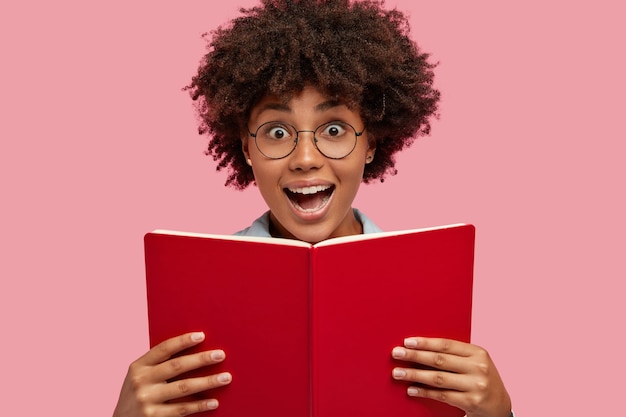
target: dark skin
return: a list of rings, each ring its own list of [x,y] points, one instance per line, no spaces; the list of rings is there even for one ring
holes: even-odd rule
[[[478,346],[446,339],[414,337],[406,339],[404,345],[393,349],[392,356],[397,359],[437,367],[438,370],[419,370],[411,367],[395,368],[392,372],[395,379],[420,383],[420,388],[410,387],[407,391],[408,395],[439,400],[465,410],[468,417],[509,417],[511,408],[510,400],[494,364],[486,351]],[[215,399],[173,404],[167,402],[190,394],[209,390],[231,383],[232,377],[227,373],[173,382],[166,381],[188,371],[218,363],[225,359],[224,351],[212,350],[171,359],[177,353],[205,340],[202,333],[189,333],[167,340],[156,346],[131,364],[122,389],[113,417],[146,416],[156,417],[183,416],[216,409],[219,404]]]
[[[157,345],[130,365],[128,372],[123,384],[118,402],[113,415],[119,417],[150,416],[155,417],[178,416],[184,416],[204,411],[213,410],[219,406],[217,400],[207,400],[173,404],[168,403],[168,401],[229,384],[232,379],[231,375],[226,373],[199,378],[189,379],[172,382],[167,381],[185,372],[205,366],[216,364],[224,360],[225,356],[224,352],[220,350],[213,350],[182,356],[172,359],[173,355],[204,341],[204,333],[188,333],[167,340]]]
[[[410,39],[406,17],[397,10],[385,11],[379,1],[315,0],[261,0],[259,6],[244,12],[242,16],[212,33],[208,51],[187,90],[197,103],[200,133],[209,135],[207,153],[215,158],[219,170],[230,171],[226,184],[241,189],[256,183],[270,207],[272,223],[270,230],[278,234],[312,242],[361,232],[361,226],[350,214],[353,195],[360,183],[376,180],[395,174],[394,155],[412,143],[414,139],[430,132],[430,119],[438,114],[439,91],[433,87],[433,71],[435,67]],[[491,358],[481,347],[452,340],[398,336],[399,346],[389,353],[396,359],[407,361],[407,366],[389,370],[395,379],[417,383],[407,389],[407,395],[430,398],[461,408],[471,417],[509,417],[511,401]],[[188,415],[217,408],[217,400],[208,400],[174,404],[169,401],[229,384],[232,378],[229,373],[172,382],[167,381],[190,370],[224,361],[226,353],[216,350],[174,357],[178,353],[201,342],[205,335],[189,333],[172,338],[153,348],[130,365],[114,415],[118,417],[159,417]],[[346,160],[330,162],[321,157],[312,145],[310,130],[329,121],[297,116],[303,114],[313,114],[306,107],[291,105],[292,114],[278,117],[308,132],[289,159],[269,162],[262,159],[248,141],[247,129],[256,129],[262,120],[251,120],[255,106],[269,96],[280,98],[279,104],[287,103],[303,91],[304,86],[312,86],[327,99],[338,100],[359,116],[351,123],[360,129],[365,128],[367,143]],[[332,224],[307,225],[304,216],[289,217],[281,199],[283,185],[297,184],[301,181],[308,185],[331,184],[336,192],[329,216],[321,216]],[[431,370],[414,370],[413,363],[427,365]]]
[[[408,366],[389,369],[394,379],[420,384],[408,386],[407,395],[435,399],[464,410],[468,417],[509,417],[511,408],[511,401],[497,370],[487,351],[479,346],[448,339],[409,337],[389,353],[396,359],[406,361]],[[214,399],[173,404],[168,401],[216,388],[231,383],[232,375],[226,373],[170,382],[166,382],[185,372],[218,363],[225,359],[225,353],[219,349],[172,358],[175,354],[204,341],[204,333],[191,333],[172,338],[156,346],[131,364],[124,382],[114,417],[160,417],[188,415],[217,408],[219,404]],[[243,143],[242,150],[262,182],[271,190],[284,179],[329,178],[336,176],[339,184],[361,174],[364,165],[373,157],[373,146],[367,142],[361,142],[361,148],[344,159],[330,161],[316,150],[311,141],[302,141],[293,153],[280,161],[267,159],[252,145]],[[291,122],[308,129],[320,122],[319,112],[315,110],[325,99],[317,88],[306,88],[289,102],[288,116]],[[331,236],[342,236],[358,233],[343,227],[344,221],[334,222],[332,215],[315,222],[292,222],[288,232],[293,235],[307,235],[310,230],[320,230],[319,222],[334,224],[326,236],[318,236],[313,243]],[[280,195],[282,191],[263,194],[271,209],[273,221],[280,220],[282,228],[290,224],[289,219],[296,213]],[[344,211],[343,205],[350,206],[351,200],[338,205],[329,202],[330,210]],[[359,117],[355,111],[344,110],[338,114]],[[424,365],[432,369],[414,369],[412,363]],[[337,201],[343,201],[338,195]]]

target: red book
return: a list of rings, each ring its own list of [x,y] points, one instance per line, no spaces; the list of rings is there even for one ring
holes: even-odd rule
[[[312,245],[294,240],[194,234],[177,232],[157,231],[145,235],[145,245],[150,342],[151,347],[167,338],[191,331],[205,331],[206,341],[188,352],[221,348],[227,353],[224,363],[196,372],[203,375],[227,371],[232,373],[234,382],[198,398],[218,398],[221,407],[205,415],[221,417],[237,416],[310,417],[378,417],[382,416],[457,417],[465,415],[462,411],[435,401],[408,397],[405,393],[409,383],[392,380],[392,367],[411,365],[391,358],[391,350],[409,336],[445,337],[465,341],[470,340],[474,237],[474,227],[470,225],[451,225],[437,228],[361,235],[332,239]]]

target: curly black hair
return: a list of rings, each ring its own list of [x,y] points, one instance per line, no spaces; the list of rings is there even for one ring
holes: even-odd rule
[[[206,54],[187,89],[196,103],[200,134],[207,134],[210,138],[207,151],[218,162],[217,171],[227,168],[230,172],[226,184],[242,190],[254,181],[252,170],[246,163],[241,146],[242,132],[247,132],[247,123],[252,106],[268,94],[284,97],[286,102],[307,85],[312,85],[330,97],[345,103],[348,107],[358,110],[376,144],[376,158],[365,167],[363,181],[383,180],[386,174],[396,174],[394,154],[412,143],[416,137],[429,134],[431,116],[437,117],[440,92],[433,87],[434,65],[409,37],[409,27],[406,16],[398,10],[384,10],[384,1],[316,0],[261,0],[261,6],[240,10],[242,15],[211,33],[202,35],[208,42]]]

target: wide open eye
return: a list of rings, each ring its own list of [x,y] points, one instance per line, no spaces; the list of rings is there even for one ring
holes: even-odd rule
[[[316,133],[319,137],[324,139],[335,140],[343,138],[351,129],[349,125],[343,122],[338,121],[334,121],[326,124],[319,127]]]
[[[263,138],[268,140],[283,141],[292,138],[295,134],[295,130],[289,126],[279,123],[271,122],[263,125],[259,128],[259,132]]]

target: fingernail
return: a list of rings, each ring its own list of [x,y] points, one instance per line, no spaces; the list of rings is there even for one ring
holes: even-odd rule
[[[215,399],[211,399],[206,402],[206,406],[207,408],[212,410],[217,408],[219,404],[217,400]]]
[[[220,350],[215,350],[210,353],[210,358],[214,361],[220,361],[224,359],[225,358],[225,354],[224,351]]]
[[[397,379],[400,378],[402,378],[406,376],[406,371],[403,370],[398,368],[395,368],[393,371],[393,377]]]
[[[231,373],[221,373],[223,374],[219,374],[217,378],[218,382],[222,383],[226,383],[230,382],[232,378],[230,374]]]
[[[195,332],[197,333],[192,333],[191,338],[192,341],[195,342],[199,342],[205,339],[203,338],[205,337],[203,332]]]
[[[410,348],[415,348],[418,346],[417,339],[415,338],[408,338],[404,339],[404,346]]]
[[[402,358],[406,357],[406,351],[404,348],[400,347],[395,347],[392,351],[392,356],[395,358]]]
[[[413,387],[409,387],[407,390],[407,394],[410,396],[418,396],[419,391],[418,388]]]

